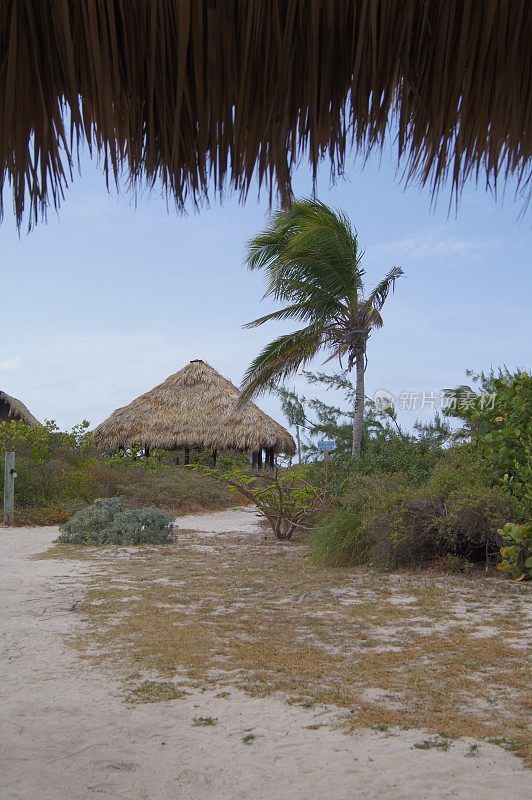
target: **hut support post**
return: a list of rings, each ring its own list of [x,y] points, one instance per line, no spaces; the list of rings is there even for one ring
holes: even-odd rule
[[[275,463],[274,448],[272,447],[267,449],[267,464],[270,469],[274,469]]]
[[[216,467],[217,457],[217,450],[215,447],[212,451],[212,459],[213,467]]]
[[[252,469],[257,469],[258,461],[258,454],[257,452],[253,452],[252,455]]]
[[[184,464],[187,465],[190,463],[190,450],[187,446],[184,450]]]
[[[15,467],[15,451],[5,451],[4,481],[4,525],[12,525],[14,520],[14,486],[16,474]]]
[[[260,449],[257,454],[257,469],[262,469],[263,465],[263,458],[262,449]]]

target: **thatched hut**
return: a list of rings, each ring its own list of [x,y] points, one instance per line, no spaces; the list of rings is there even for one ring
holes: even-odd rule
[[[35,418],[24,404],[19,400],[0,390],[0,422],[7,421],[21,421],[33,428],[41,426],[41,423]]]
[[[456,190],[470,177],[481,177],[491,186],[512,175],[527,193],[532,152],[532,106],[530,89],[532,24],[530,0],[312,0],[269,0],[265,2],[238,2],[234,0],[111,0],[88,2],[75,0],[0,0],[0,218],[4,186],[11,189],[18,223],[27,211],[33,223],[61,201],[79,150],[84,146],[99,153],[108,178],[120,181],[122,167],[134,187],[157,182],[178,205],[203,200],[207,191],[219,192],[229,184],[244,198],[256,177],[261,185],[272,183],[285,201],[290,197],[292,170],[305,156],[315,172],[321,159],[330,159],[332,176],[344,173],[350,146],[366,155],[373,148],[383,148],[390,125],[397,129],[396,147],[408,179],[428,183],[434,191],[448,176]]]
[[[252,453],[254,466],[261,467],[264,450],[266,466],[273,466],[275,455],[281,453],[291,456],[295,453],[295,443],[287,430],[251,402],[238,407],[240,392],[233,384],[204,361],[197,359],[124,407],[115,410],[110,417],[95,429],[94,438],[97,446],[110,451],[141,445],[149,453],[150,449],[184,450],[186,461],[191,449],[212,449],[214,462],[218,451],[235,451]]]

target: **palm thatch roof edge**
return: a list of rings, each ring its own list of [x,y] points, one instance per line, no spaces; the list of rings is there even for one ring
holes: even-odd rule
[[[160,384],[123,407],[116,410],[94,430],[94,440],[97,446],[110,451],[141,444],[170,450],[184,448],[204,448],[250,452],[271,448],[276,452],[294,456],[296,447],[293,438],[285,428],[251,402],[238,407],[240,392],[234,385],[208,364],[200,360],[195,360]]]
[[[483,177],[491,186],[513,174],[523,189],[530,181],[532,146],[532,47],[532,17],[529,0],[309,0],[272,0],[246,3],[235,0],[92,0],[0,0],[0,204],[4,184],[11,185],[17,221],[29,210],[30,224],[45,215],[48,205],[59,206],[83,143],[101,156],[107,179],[118,181],[123,168],[133,187],[158,181],[180,208],[186,201],[201,202],[210,187],[216,194],[229,185],[245,198],[254,175],[287,202],[291,195],[291,172],[301,157],[307,158],[315,174],[321,160],[330,160],[333,176],[343,173],[350,146],[366,154],[373,148],[382,149],[387,131],[396,129],[397,156],[402,156],[405,178],[428,184],[434,193],[448,176],[457,191],[469,177]]]
[[[7,416],[14,420],[19,420],[31,427],[41,427],[41,423],[33,415],[25,405],[21,401],[6,393],[7,392],[0,391],[0,405],[4,404],[8,406]]]

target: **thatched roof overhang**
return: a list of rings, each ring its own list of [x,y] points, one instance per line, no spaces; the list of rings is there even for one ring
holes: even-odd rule
[[[295,443],[287,430],[251,402],[238,407],[240,392],[232,383],[203,361],[195,360],[160,384],[122,408],[118,409],[94,430],[94,439],[97,446],[112,451],[136,445],[167,449],[195,448],[252,452],[267,448],[290,456],[295,454]]]
[[[31,427],[41,427],[41,423],[34,417],[28,409],[21,401],[0,390],[0,422],[10,420],[21,421]]]
[[[230,185],[244,198],[254,176],[289,200],[291,172],[299,157],[306,157],[315,171],[322,158],[330,159],[333,175],[343,171],[350,145],[365,153],[382,146],[386,132],[397,129],[397,148],[406,178],[428,183],[433,191],[449,176],[456,191],[469,176],[480,176],[493,185],[499,176],[515,175],[524,192],[529,183],[532,148],[532,47],[532,7],[529,0],[267,0],[0,0],[0,203],[5,182],[10,183],[18,222],[27,210],[30,224],[61,200],[81,143],[100,155],[107,178],[117,179],[123,168],[132,185],[159,183],[178,206],[201,201],[209,188],[217,193]]]

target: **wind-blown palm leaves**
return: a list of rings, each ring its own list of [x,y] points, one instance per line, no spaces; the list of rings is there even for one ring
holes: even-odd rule
[[[357,237],[346,215],[332,210],[319,201],[307,200],[294,203],[290,211],[275,214],[269,227],[249,242],[247,265],[251,270],[262,269],[266,270],[268,283],[265,295],[283,304],[282,308],[248,323],[247,328],[260,326],[271,321],[298,320],[306,325],[292,333],[280,336],[267,345],[251,364],[245,374],[242,387],[242,398],[247,399],[277,386],[322,351],[328,351],[328,361],[337,357],[348,373],[356,367],[356,393],[353,426],[352,455],[357,458],[360,453],[363,426],[364,382],[367,342],[372,330],[383,325],[381,310],[396,281],[404,272],[396,266],[366,295],[363,281],[365,272],[361,264],[363,254],[359,249]]]

